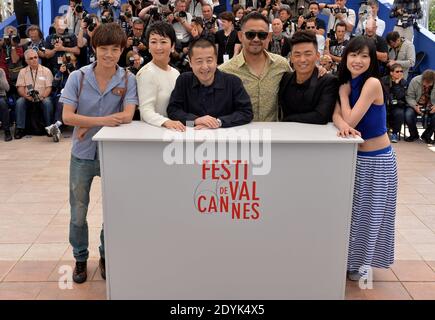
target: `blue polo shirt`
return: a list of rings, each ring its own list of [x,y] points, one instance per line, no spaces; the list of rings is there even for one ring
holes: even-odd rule
[[[125,106],[131,104],[138,105],[138,100],[136,82],[135,76],[130,73],[128,79],[127,91],[124,97],[123,105],[121,105],[122,97],[112,92],[113,88],[125,88],[125,81],[124,76],[126,71],[119,67],[106,88],[104,92],[100,92],[95,76],[94,69],[96,62],[71,73],[65,86],[59,101],[65,104],[71,105],[76,108],[76,113],[82,115],[92,117],[101,117],[122,111]],[[72,155],[80,159],[93,160],[97,158],[97,142],[92,141],[92,138],[102,127],[92,127],[83,140],[79,141],[76,137],[76,127],[74,130],[72,141]],[[83,76],[81,70],[84,74],[83,85],[79,100],[78,95],[80,87],[80,82]]]

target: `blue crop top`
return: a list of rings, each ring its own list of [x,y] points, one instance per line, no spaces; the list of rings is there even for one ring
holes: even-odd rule
[[[385,104],[379,105],[373,103],[357,125],[355,129],[361,132],[362,138],[365,140],[377,137],[382,135],[387,132],[386,121],[386,109]],[[362,88],[361,84],[364,76],[363,74],[351,80],[351,87],[350,102],[351,108],[353,108],[360,96]]]

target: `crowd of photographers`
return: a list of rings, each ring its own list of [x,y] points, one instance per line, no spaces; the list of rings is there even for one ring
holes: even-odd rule
[[[188,46],[194,39],[205,38],[217,44],[218,64],[226,62],[242,51],[238,35],[241,18],[250,11],[257,11],[269,19],[270,24],[268,50],[287,58],[291,51],[290,39],[296,31],[305,30],[315,33],[321,57],[318,63],[330,73],[335,74],[344,49],[352,36],[361,34],[371,38],[375,41],[384,83],[389,96],[390,124],[393,133],[392,141],[397,142],[400,128],[405,120],[412,134],[406,141],[414,141],[418,135],[415,123],[418,115],[427,115],[430,121],[435,113],[431,106],[434,102],[433,75],[424,77],[422,90],[426,90],[429,96],[425,105],[411,106],[408,97],[414,94],[409,90],[416,90],[415,84],[408,85],[407,78],[408,72],[415,62],[415,49],[412,41],[417,19],[421,18],[422,14],[419,0],[395,0],[390,17],[397,21],[394,31],[385,35],[385,22],[378,17],[379,6],[376,0],[363,1],[357,13],[346,7],[346,0],[335,0],[334,4],[317,3],[306,0],[247,0],[233,1],[233,12],[226,12],[223,5],[211,0],[157,0],[150,2],[139,0],[132,0],[122,4],[120,0],[92,0],[89,7],[98,9],[95,14],[88,13],[80,0],[71,0],[66,15],[56,17],[45,39],[38,25],[32,25],[25,29],[20,26],[20,31],[11,26],[5,28],[3,38],[0,42],[0,120],[5,132],[5,142],[13,139],[9,128],[15,123],[14,139],[19,139],[38,127],[37,119],[31,117],[39,113],[35,105],[42,106],[41,120],[48,135],[59,141],[62,122],[62,106],[58,101],[62,90],[71,72],[95,61],[95,54],[91,45],[91,41],[95,28],[100,24],[117,21],[128,36],[127,46],[122,54],[118,64],[134,74],[152,59],[146,44],[145,37],[147,28],[158,20],[172,24],[176,34],[176,43],[169,63],[180,72],[189,71]],[[329,16],[327,24],[319,18],[320,14]],[[424,137],[428,142],[431,137]]]

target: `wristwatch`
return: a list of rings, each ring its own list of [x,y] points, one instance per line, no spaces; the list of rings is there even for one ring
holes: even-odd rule
[[[218,124],[219,122],[219,127],[222,127],[222,121],[218,118],[217,117]]]

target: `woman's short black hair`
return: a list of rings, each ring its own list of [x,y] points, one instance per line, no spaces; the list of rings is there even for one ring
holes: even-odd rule
[[[146,36],[145,38],[147,46],[149,45],[149,39],[151,34],[154,34],[162,36],[162,37],[169,38],[171,42],[171,46],[175,44],[176,42],[176,34],[174,29],[172,25],[168,23],[160,21],[157,21],[149,26],[146,32]]]
[[[339,83],[342,84],[346,83],[351,80],[351,74],[347,66],[347,58],[350,53],[359,53],[366,48],[369,50],[370,62],[369,68],[365,73],[361,86],[363,86],[366,80],[371,77],[379,78],[379,67],[377,58],[376,53],[376,46],[374,40],[363,36],[358,36],[353,38],[352,38],[346,47],[342,55],[342,59],[339,65],[338,69],[338,73]]]

